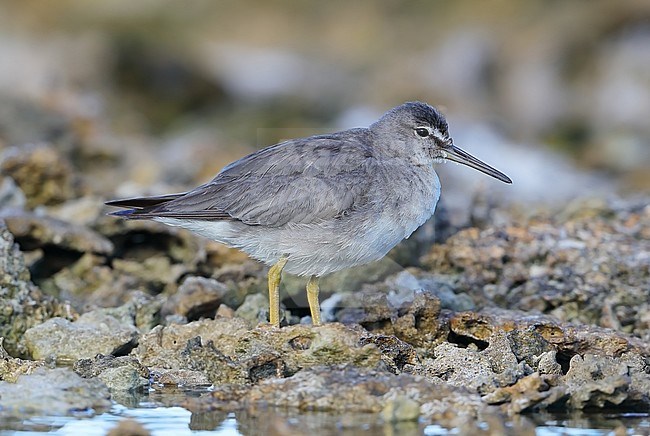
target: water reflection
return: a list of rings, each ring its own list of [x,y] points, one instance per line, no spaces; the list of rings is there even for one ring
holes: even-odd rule
[[[447,429],[438,425],[419,422],[383,423],[377,415],[350,413],[342,414],[319,412],[307,412],[288,409],[257,406],[234,411],[217,410],[192,412],[180,406],[190,398],[195,398],[207,393],[209,389],[157,388],[149,392],[130,395],[114,395],[115,403],[108,412],[92,417],[87,416],[67,417],[40,417],[21,420],[0,420],[0,433],[24,435],[52,432],[62,435],[104,435],[125,419],[130,419],[140,424],[154,436],[195,434],[234,435],[267,435],[271,434],[312,435],[356,435],[360,434],[395,435],[440,435],[470,432],[496,434],[501,431],[522,434],[548,435],[553,434],[584,435],[619,434],[648,434],[650,430],[650,414],[585,413],[565,414],[540,413],[516,417],[506,423],[494,416],[475,423],[468,422],[455,429]]]

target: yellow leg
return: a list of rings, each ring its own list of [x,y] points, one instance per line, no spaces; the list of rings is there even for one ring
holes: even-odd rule
[[[286,264],[288,259],[284,256],[279,259],[279,261],[269,269],[268,276],[269,300],[269,318],[271,324],[279,328],[280,320],[279,314],[280,302],[280,298],[279,294],[282,271]]]
[[[315,327],[321,325],[321,315],[319,301],[319,278],[316,276],[311,276],[308,282],[306,287],[309,306],[311,311],[312,323]]]

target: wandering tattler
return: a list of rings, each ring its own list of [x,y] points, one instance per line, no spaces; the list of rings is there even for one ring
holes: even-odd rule
[[[381,259],[398,243],[408,237],[432,215],[440,195],[440,183],[432,164],[447,160],[466,165],[507,183],[512,183],[509,177],[454,145],[444,116],[426,103],[409,102],[392,109],[368,128],[356,128],[336,133],[289,140],[257,151],[226,166],[211,181],[185,193],[108,201],[108,205],[129,208],[112,215],[133,219],[148,219],[188,229],[200,235],[238,249],[271,266],[268,275],[271,325],[279,326],[279,289],[282,271],[310,277],[306,287],[313,325],[321,324],[318,294],[320,277],[329,273]]]

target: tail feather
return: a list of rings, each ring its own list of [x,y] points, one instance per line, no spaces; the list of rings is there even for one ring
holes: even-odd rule
[[[127,208],[123,210],[109,213],[109,215],[125,218],[137,218],[146,219],[152,217],[144,215],[138,216],[147,210],[163,204],[181,197],[185,193],[177,193],[158,196],[146,197],[141,197],[113,200],[105,202],[106,205],[116,207]]]
[[[232,219],[231,215],[223,211],[210,209],[192,210],[186,207],[182,208],[166,207],[165,204],[181,197],[186,194],[169,194],[164,196],[146,197],[112,200],[104,203],[108,205],[127,209],[109,213],[109,215],[130,219],[144,219],[171,218],[193,220],[228,220]]]
[[[176,199],[186,194],[184,193],[177,193],[175,194],[170,194],[158,196],[144,197],[139,197],[113,200],[105,202],[106,205],[118,207],[138,209],[142,209],[159,205]]]

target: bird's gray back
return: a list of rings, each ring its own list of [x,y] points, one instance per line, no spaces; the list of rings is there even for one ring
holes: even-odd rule
[[[292,224],[312,223],[332,219],[344,215],[357,206],[369,188],[365,181],[377,165],[376,152],[372,145],[371,136],[367,129],[354,129],[338,133],[291,140],[261,150],[232,163],[223,169],[213,180],[149,212],[153,215],[178,218],[213,219],[228,217],[253,226],[277,227]]]

